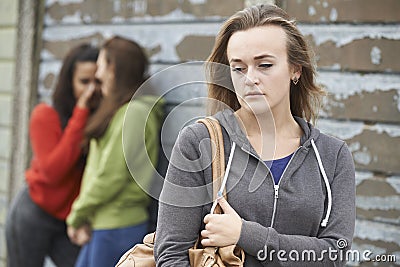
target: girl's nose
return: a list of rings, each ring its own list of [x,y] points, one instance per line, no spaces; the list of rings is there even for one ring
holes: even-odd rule
[[[256,75],[256,71],[255,71],[251,68],[250,67],[245,75],[245,84],[249,86],[258,85],[260,82],[258,76]]]

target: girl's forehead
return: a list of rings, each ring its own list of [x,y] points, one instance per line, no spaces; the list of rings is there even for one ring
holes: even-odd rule
[[[266,53],[278,56],[283,54],[286,55],[286,44],[287,40],[285,31],[281,27],[274,25],[266,25],[252,28],[242,31],[238,31],[232,34],[228,42],[227,49],[228,58],[235,57],[252,55],[254,57],[260,54]]]

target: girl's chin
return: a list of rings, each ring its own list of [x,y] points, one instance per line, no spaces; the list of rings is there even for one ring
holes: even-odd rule
[[[241,106],[248,112],[254,113],[256,115],[272,113],[270,107],[268,103],[265,99],[265,98],[259,101],[246,101],[246,103],[241,103]]]
[[[265,104],[253,104],[245,106],[244,108],[247,112],[252,113],[255,115],[270,115],[272,116],[271,110],[270,110],[269,106],[264,103]]]

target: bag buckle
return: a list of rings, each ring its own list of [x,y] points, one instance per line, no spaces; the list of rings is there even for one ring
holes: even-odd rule
[[[212,267],[216,261],[215,257],[213,255],[206,253],[204,254],[203,254],[201,266],[206,267]]]

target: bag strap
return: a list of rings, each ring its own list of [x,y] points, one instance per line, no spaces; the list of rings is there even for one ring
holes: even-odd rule
[[[217,195],[222,183],[224,177],[225,171],[225,158],[224,145],[221,125],[219,124],[218,120],[211,117],[207,117],[199,120],[196,122],[202,123],[206,126],[210,135],[211,146],[212,150],[212,155],[216,155],[215,156],[212,161],[212,169],[213,191],[213,201],[218,197]],[[214,213],[219,214],[223,212],[218,204],[215,209]],[[226,200],[226,188],[224,187],[223,195]]]

